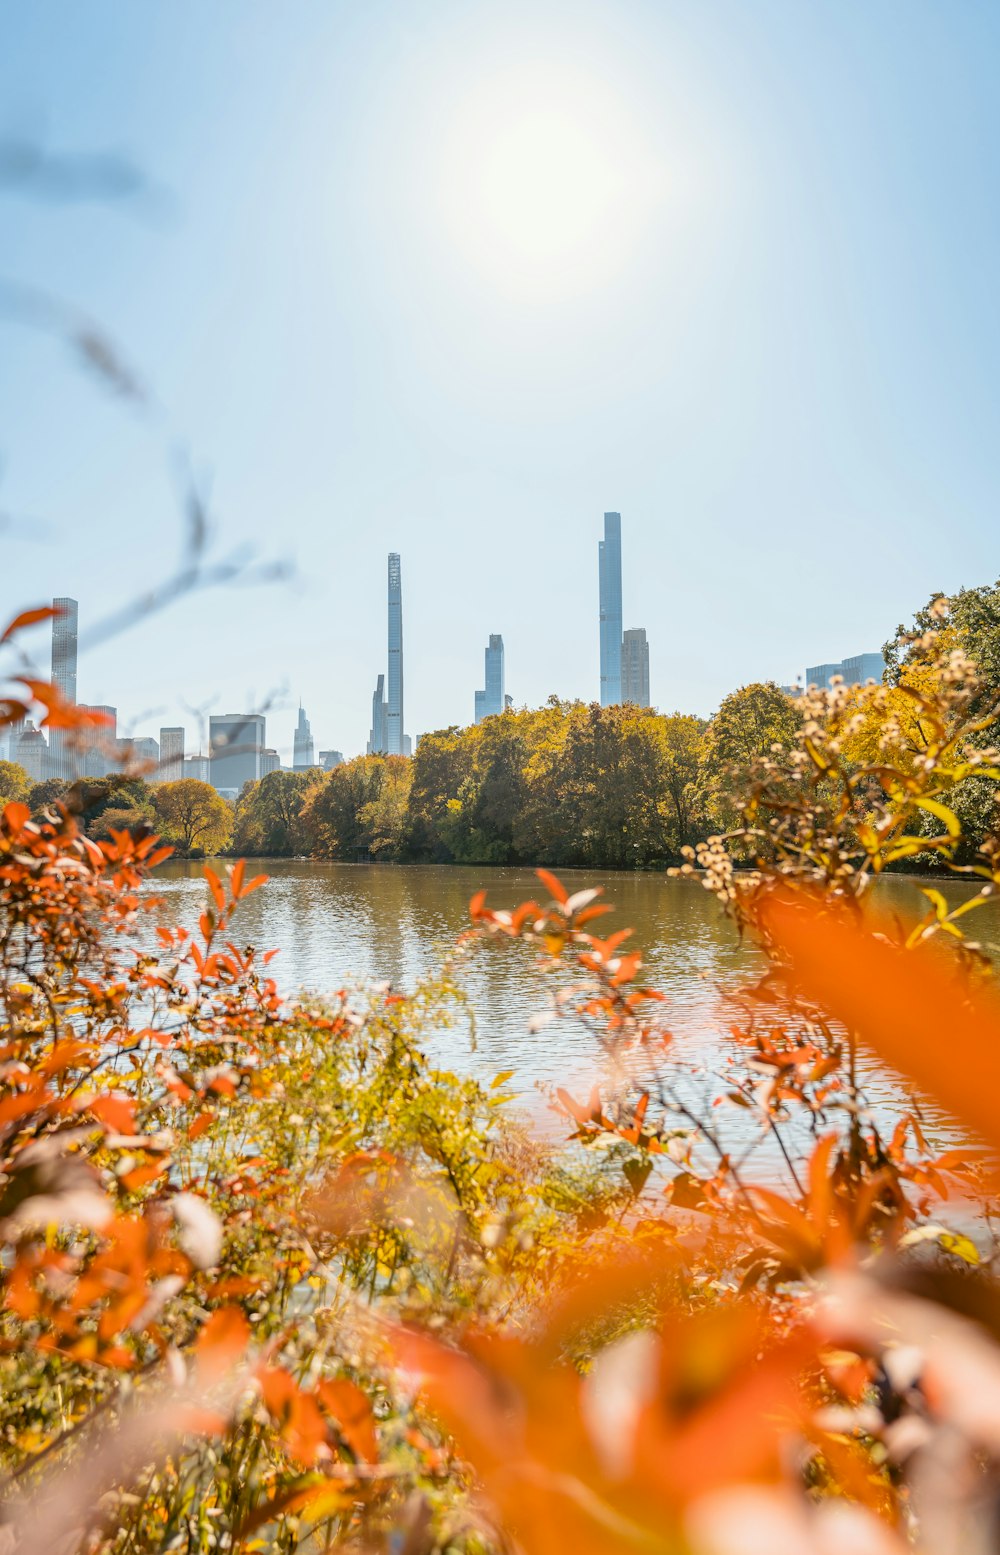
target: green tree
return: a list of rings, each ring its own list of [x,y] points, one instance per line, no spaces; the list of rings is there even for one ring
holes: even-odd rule
[[[4,760],[0,762],[0,807],[12,801],[26,802],[33,787],[30,777],[18,763]]]
[[[154,791],[153,797],[156,819],[164,839],[185,853],[216,854],[223,850],[230,840],[233,824],[233,809],[210,784],[194,779],[183,779],[176,782],[160,784]]]
[[[801,717],[791,698],[772,681],[744,686],[726,696],[705,731],[701,755],[701,796],[711,823],[721,831],[731,830],[740,820],[740,801],[746,786],[749,770],[755,761],[769,754],[776,745],[782,752],[790,749],[801,726]]]
[[[455,856],[451,838],[449,804],[456,801],[463,783],[471,771],[473,756],[473,742],[469,737],[472,731],[451,727],[423,735],[412,759],[412,779],[406,822],[405,850],[409,858],[439,862],[451,861]]]
[[[34,815],[64,800],[68,794],[72,785],[66,780],[59,778],[49,778],[35,784],[31,789],[26,802]]]
[[[323,779],[318,772],[273,771],[256,782],[246,785],[237,802],[232,847],[236,853],[246,856],[292,856],[307,851],[307,838],[302,823],[302,809],[309,789]]]
[[[706,727],[705,721],[695,716],[678,712],[658,719],[659,733],[663,743],[663,807],[668,818],[671,848],[674,853],[700,839],[703,827],[703,811],[698,790],[702,745]]]
[[[310,789],[302,810],[302,824],[313,855],[350,862],[371,852],[383,858],[399,857],[403,847],[412,760],[404,756],[358,756],[332,770],[323,782]]]

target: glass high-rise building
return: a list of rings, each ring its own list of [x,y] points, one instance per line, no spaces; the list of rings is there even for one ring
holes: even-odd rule
[[[834,676],[840,676],[846,685],[862,685],[870,680],[881,683],[886,667],[882,652],[871,652],[849,657],[840,661],[808,666],[806,670],[806,686],[829,687]]]
[[[621,553],[621,518],[618,512],[604,512],[604,538],[599,543],[600,672],[600,701],[602,706],[614,705],[622,701],[621,671],[622,667],[622,576]]]
[[[404,726],[402,598],[401,591],[401,561],[399,553],[390,553],[388,557],[388,663],[387,686],[387,730],[386,749],[389,754],[400,755],[407,753]]]
[[[172,782],[180,780],[184,776],[185,731],[181,725],[170,727],[161,727],[159,739],[160,757],[160,780],[164,782]]]
[[[293,771],[309,770],[315,765],[313,741],[310,724],[300,702],[297,725],[294,736],[293,755]]]
[[[480,723],[484,718],[501,714],[505,709],[504,646],[501,634],[490,634],[488,644],[485,650],[485,682],[484,689],[475,691],[475,723]]]
[[[649,670],[649,651],[645,628],[627,629],[623,634],[621,653],[621,701],[641,707],[650,707]]]
[[[52,618],[51,676],[55,686],[68,702],[77,703],[78,621],[78,602],[71,597],[53,598],[53,605],[60,613]],[[78,763],[75,759],[73,730],[52,729],[50,733],[49,756],[50,775],[62,778],[74,777]]]
[[[210,782],[219,791],[239,792],[246,782],[258,781],[263,774],[262,756],[266,746],[266,725],[264,716],[259,714],[236,714],[232,715],[211,715],[209,722],[210,754]]]

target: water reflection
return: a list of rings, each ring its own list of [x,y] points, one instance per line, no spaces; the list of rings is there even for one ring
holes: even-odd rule
[[[380,981],[406,988],[437,969],[468,921],[468,900],[486,884],[491,905],[508,906],[538,893],[538,882],[531,870],[324,864],[315,862],[270,860],[248,864],[248,873],[266,872],[269,883],[243,903],[236,921],[237,942],[281,951],[271,966],[284,992],[329,993],[347,984]],[[738,987],[756,963],[756,953],[742,946],[712,897],[696,881],[671,879],[661,875],[564,871],[570,889],[597,883],[615,909],[602,926],[634,928],[634,944],[643,949],[649,981],[669,995],[669,1021],[685,1050],[699,1052],[710,1068],[719,1057],[726,1027],[719,995]],[[540,1083],[584,1084],[594,1070],[593,1040],[583,1031],[563,1021],[533,1033],[528,1024],[545,1002],[529,954],[511,945],[488,945],[462,964],[460,976],[476,1015],[476,1048],[462,1013],[429,1037],[431,1053],[440,1064],[491,1079],[500,1069],[515,1068],[522,1092]],[[206,899],[201,865],[172,860],[157,872],[157,889],[164,899],[166,919],[194,928]],[[920,912],[923,901],[913,880],[898,877],[880,884],[883,903],[907,917]],[[993,953],[1000,953],[996,906],[984,908],[976,932]],[[969,894],[969,888],[955,881],[942,888],[957,900]]]

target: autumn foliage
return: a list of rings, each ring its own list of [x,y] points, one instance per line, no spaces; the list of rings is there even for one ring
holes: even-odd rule
[[[1000,1468],[1000,1302],[992,1234],[1000,1005],[987,959],[962,937],[973,902],[988,911],[999,882],[992,840],[970,857],[950,795],[969,774],[996,783],[980,695],[958,674],[920,691],[921,760],[910,759],[898,729],[870,762],[844,749],[858,728],[840,692],[807,709],[799,733],[757,769],[735,840],[709,839],[686,866],[759,949],[761,977],[722,1007],[718,1062],[690,1052],[672,1035],[670,1003],[644,979],[642,955],[596,890],[572,891],[543,868],[535,900],[497,908],[482,891],[443,977],[413,990],[334,991],[324,1004],[282,1000],[266,956],[241,946],[233,915],[264,879],[208,869],[198,925],[159,925],[153,875],[167,849],[151,831],[89,838],[66,803],[38,815],[11,799],[0,817],[0,1440],[6,1548],[103,1551],[344,1549],[398,1552],[664,1552],[987,1550]],[[556,1090],[559,1141],[539,1143],[512,1114],[505,1072],[488,1088],[435,1066],[434,1031],[462,1008],[462,967],[489,944],[537,965],[545,1042],[582,1028],[596,1055],[593,1091]],[[974,879],[980,894],[957,903],[932,886],[918,924],[881,919],[872,885],[887,862],[925,852]],[[24,686],[51,718],[73,715]]]

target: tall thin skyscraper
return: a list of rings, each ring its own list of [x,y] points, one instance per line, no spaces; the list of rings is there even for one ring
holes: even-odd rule
[[[485,651],[485,685],[483,691],[475,691],[475,723],[479,723],[486,717],[501,714],[505,709],[504,648],[502,634],[490,634],[488,645]]]
[[[52,620],[52,645],[51,670],[53,682],[66,700],[75,704],[77,697],[78,615],[78,602],[74,599],[63,597],[53,599],[53,606],[61,612]],[[63,778],[71,777],[77,764],[74,759],[72,744],[72,731],[52,728],[49,751],[49,764],[52,776]]]
[[[622,653],[622,577],[621,554],[621,518],[618,512],[604,512],[604,539],[599,542],[600,654],[600,699],[602,707],[618,704],[622,699],[621,673]]]
[[[627,629],[623,634],[621,656],[621,701],[640,707],[648,707],[650,703],[649,674],[649,651],[645,628]]]
[[[403,663],[402,596],[401,591],[401,562],[399,553],[388,553],[388,663],[387,686],[387,753],[397,755],[408,754],[404,728]]]
[[[294,736],[293,753],[293,770],[298,771],[308,770],[315,765],[314,748],[310,724],[300,702],[297,725]]]

